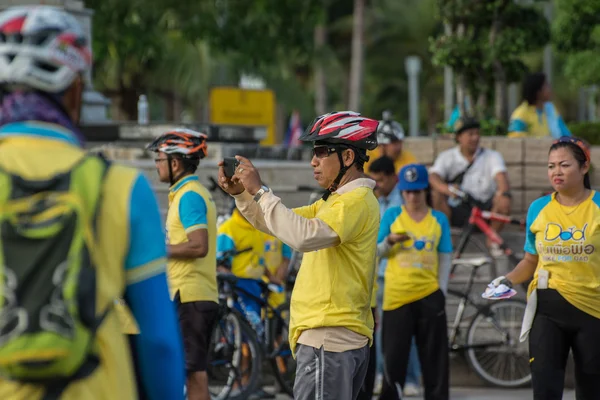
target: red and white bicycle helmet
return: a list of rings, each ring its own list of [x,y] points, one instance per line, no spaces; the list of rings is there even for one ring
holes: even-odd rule
[[[378,125],[378,121],[364,117],[358,113],[350,111],[345,111],[341,112],[334,112],[317,117],[300,138],[299,140],[307,142],[319,142],[327,144],[345,146],[354,149],[355,157],[354,162],[359,161],[361,165],[370,158],[366,155],[366,150],[374,150],[377,146],[377,140],[376,133]],[[337,153],[340,164],[340,170],[336,178],[322,197],[325,201],[331,193],[336,191],[341,180],[345,174],[352,165],[346,166],[343,160],[341,151],[338,150]]]
[[[77,19],[68,13],[58,8],[49,6],[23,6],[12,7],[0,13],[0,84],[21,85],[49,93],[59,93],[67,89],[78,76],[90,68],[92,61],[91,54],[87,46],[88,41],[82,28]]]
[[[377,132],[378,121],[368,118],[362,116],[358,113],[350,111],[343,111],[339,112],[334,112],[317,117],[298,140],[307,142],[322,141],[320,142],[335,144],[341,144],[360,149],[369,150],[374,150],[377,146],[376,130]]]
[[[165,133],[154,140],[147,148],[149,151],[158,152],[162,152],[168,155],[176,154],[189,159],[202,159],[206,157],[207,153],[207,135],[187,128],[176,128]]]

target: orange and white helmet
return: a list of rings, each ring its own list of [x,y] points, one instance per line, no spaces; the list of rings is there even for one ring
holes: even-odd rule
[[[149,151],[158,152],[162,152],[169,155],[177,154],[184,158],[195,159],[202,159],[206,157],[207,153],[207,135],[187,128],[178,128],[169,131],[155,139],[147,148]]]
[[[88,40],[81,26],[75,17],[58,8],[49,6],[23,6],[12,7],[0,13],[0,84],[15,85],[20,85],[50,93],[59,93],[67,89],[76,78],[90,68],[92,61],[91,53],[88,48]]]

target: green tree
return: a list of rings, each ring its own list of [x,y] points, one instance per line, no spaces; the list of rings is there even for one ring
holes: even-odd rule
[[[556,0],[557,10],[553,26],[553,41],[558,51],[564,53],[566,57],[564,68],[564,73],[571,83],[580,86],[584,86],[600,84],[600,58],[598,54],[600,50],[600,0]]]
[[[441,22],[448,27],[447,31],[441,32],[430,40],[434,65],[452,67],[456,78],[456,90],[459,104],[464,115],[465,96],[476,100],[476,113],[481,119],[489,114],[488,102],[495,94],[496,106],[496,118],[503,121],[507,119],[506,104],[506,84],[520,80],[527,68],[521,59],[525,53],[538,49],[548,42],[550,36],[547,20],[538,8],[518,5],[512,0],[492,0],[483,2],[478,0],[437,0]]]

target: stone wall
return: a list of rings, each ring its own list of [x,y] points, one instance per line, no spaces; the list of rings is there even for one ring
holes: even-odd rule
[[[513,197],[512,213],[516,216],[523,216],[526,212],[529,204],[543,193],[551,190],[547,174],[547,154],[552,140],[542,139],[509,139],[502,137],[482,137],[482,147],[496,150],[502,154],[507,165],[509,180]],[[312,176],[312,171],[307,157],[303,157],[304,161],[264,160],[257,160],[264,181],[283,197],[285,203],[295,207],[307,203],[311,192],[297,190],[298,186],[316,186]],[[141,149],[141,145],[137,148],[124,148],[119,146],[118,142],[105,147],[110,156],[141,168],[146,171],[154,182],[163,208],[166,201],[166,187],[157,182],[153,163],[149,160],[140,160],[144,153]],[[419,161],[430,166],[439,153],[456,145],[452,139],[441,137],[435,138],[428,137],[424,138],[406,138],[404,147],[411,151]],[[208,184],[210,177],[216,177],[217,169],[216,163],[222,156],[230,153],[226,145],[214,143],[209,146],[209,159],[203,161],[198,173],[204,183]],[[600,183],[600,167],[593,170],[592,185]],[[600,160],[600,146],[593,146],[592,151],[592,160]]]
[[[507,165],[509,181],[513,195],[512,213],[516,215],[521,215],[525,214],[530,203],[537,198],[544,192],[552,190],[547,175],[547,155],[553,139],[510,139],[503,137],[482,137],[481,145],[486,148],[493,149],[501,153]],[[420,162],[430,165],[439,153],[455,145],[454,139],[445,138],[408,138],[405,142],[405,148],[410,150]],[[600,183],[600,168],[596,168],[592,173],[591,179],[592,185]],[[600,146],[593,146],[591,153],[592,162],[600,159]]]

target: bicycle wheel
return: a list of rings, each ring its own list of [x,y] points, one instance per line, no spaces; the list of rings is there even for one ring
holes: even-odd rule
[[[531,376],[527,343],[521,343],[519,339],[522,320],[525,313],[526,303],[520,300],[499,300],[484,308],[480,309],[471,323],[467,333],[467,359],[472,369],[485,381],[489,384],[504,388],[513,388],[530,384]]]
[[[272,320],[272,324],[270,343],[272,343],[270,362],[273,373],[283,392],[293,397],[293,388],[296,372],[296,360],[293,358],[289,343],[289,304],[286,303],[276,308],[284,320],[274,317]]]
[[[212,334],[207,371],[209,380],[209,391],[212,399],[217,400],[232,398],[246,398],[241,396],[247,396],[256,389],[260,375],[260,369],[261,357],[256,338],[252,330],[243,320],[241,316],[234,312],[227,312],[218,321]]]

